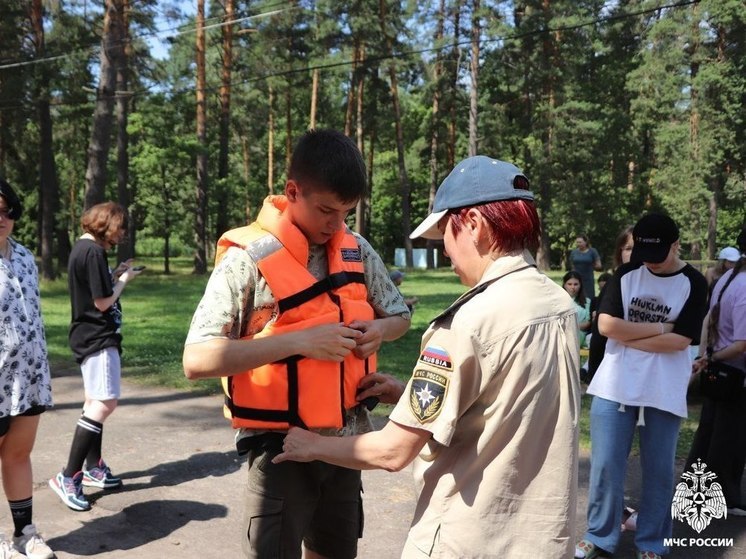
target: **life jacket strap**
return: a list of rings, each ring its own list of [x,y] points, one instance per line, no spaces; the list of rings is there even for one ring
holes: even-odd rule
[[[303,356],[299,355],[295,355],[277,362],[285,364],[287,368],[288,390],[288,410],[271,410],[245,407],[236,405],[230,396],[225,395],[225,406],[230,410],[232,417],[241,419],[280,423],[285,423],[306,429],[308,428],[304,421],[299,417],[298,401],[299,401],[298,362]]]
[[[365,283],[365,275],[361,272],[355,272],[343,271],[334,273],[299,292],[279,300],[278,303],[279,312],[282,313],[299,306],[311,300],[320,295],[342,287],[351,283]]]

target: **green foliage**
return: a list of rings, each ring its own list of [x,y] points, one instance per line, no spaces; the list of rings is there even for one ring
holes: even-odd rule
[[[663,9],[649,0],[610,2],[602,0],[530,0],[522,2],[483,1],[479,89],[479,152],[519,164],[531,180],[539,204],[551,266],[559,268],[577,233],[587,233],[609,267],[615,233],[650,209],[666,210],[680,223],[685,257],[707,259],[707,239],[715,239],[714,250],[732,243],[744,220],[746,201],[746,10],[742,0],[709,0]],[[403,243],[402,206],[408,203],[413,226],[427,214],[430,180],[430,149],[433,130],[437,131],[436,182],[449,172],[451,155],[458,161],[467,155],[471,2],[447,1],[442,15],[439,2],[401,2],[370,0],[303,0],[280,5],[275,2],[237,2],[233,52],[228,175],[218,180],[218,130],[223,50],[220,26],[207,28],[208,245],[214,244],[218,221],[236,227],[250,220],[269,191],[282,192],[288,151],[310,124],[313,68],[319,68],[316,127],[348,128],[372,163],[369,239],[389,259]],[[78,236],[103,13],[99,2],[45,2],[46,61],[36,61],[27,1],[9,0],[0,7],[0,173],[20,190],[28,211],[15,230],[19,240],[38,251],[40,214],[38,97],[42,78],[49,78],[55,159],[62,195],[58,218],[59,267],[64,267],[66,241]],[[194,244],[195,134],[194,17],[181,15],[175,2],[131,2],[132,61],[130,65],[129,182],[138,254],[189,254]],[[392,63],[397,71],[411,200],[401,200],[388,70]],[[155,8],[167,15],[171,48],[165,61],[151,58],[145,41],[155,30]],[[111,149],[107,197],[116,198],[116,150]],[[222,2],[208,2],[208,25],[222,18]],[[434,30],[441,17],[445,35],[436,43]],[[434,92],[440,94],[437,122],[432,117]],[[436,56],[443,62],[439,81],[433,81]],[[382,28],[392,40],[393,60],[388,56]],[[356,51],[363,61],[353,66]]]

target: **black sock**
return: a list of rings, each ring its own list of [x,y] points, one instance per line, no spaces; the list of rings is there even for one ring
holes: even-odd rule
[[[100,424],[100,429],[88,450],[85,461],[86,467],[89,471],[92,467],[97,467],[102,456],[103,424]]]
[[[68,462],[63,472],[64,477],[72,477],[82,469],[84,461],[96,443],[98,437],[100,443],[100,436],[103,425],[85,416],[81,416],[77,424],[70,451]]]
[[[22,535],[23,528],[32,523],[32,498],[31,496],[25,499],[14,501],[8,501],[14,524],[14,537],[18,537]]]

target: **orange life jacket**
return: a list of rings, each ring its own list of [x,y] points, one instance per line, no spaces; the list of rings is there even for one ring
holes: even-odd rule
[[[255,223],[225,233],[218,242],[216,265],[230,245],[244,247],[255,262],[276,300],[279,313],[277,319],[252,336],[247,336],[241,339],[258,338],[300,330],[323,324],[374,319],[374,311],[368,302],[361,252],[356,239],[347,228],[339,232],[326,243],[329,277],[319,281],[307,271],[308,242],[304,234],[282,214],[288,203],[284,196],[270,196],[266,200]],[[293,425],[310,428],[343,427],[344,411],[357,405],[356,397],[357,385],[362,376],[375,369],[375,354],[363,361],[350,353],[343,362],[323,361],[297,355],[221,379],[226,396],[223,414],[232,421],[233,428],[244,427],[254,429],[286,429]]]

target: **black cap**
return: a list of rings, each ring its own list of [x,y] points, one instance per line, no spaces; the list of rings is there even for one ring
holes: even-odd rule
[[[638,220],[633,229],[633,238],[634,244],[630,260],[637,262],[660,263],[667,258],[672,244],[679,239],[679,230],[675,222],[668,216],[656,213],[651,213]]]

